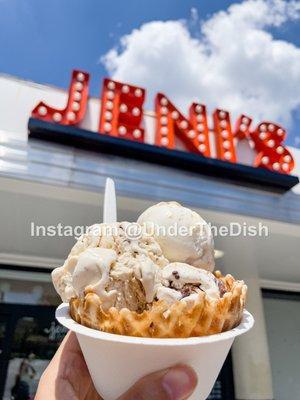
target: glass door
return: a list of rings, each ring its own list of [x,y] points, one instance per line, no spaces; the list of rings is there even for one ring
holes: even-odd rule
[[[40,377],[58,347],[66,332],[65,328],[61,327],[55,320],[55,307],[51,306],[28,305],[12,304],[0,304],[0,348],[1,352],[0,357],[1,366],[0,373],[0,399],[7,400],[30,400],[34,398]]]
[[[235,400],[234,389],[234,385],[232,367],[232,361],[231,354],[229,353],[217,380],[211,393],[207,400]]]

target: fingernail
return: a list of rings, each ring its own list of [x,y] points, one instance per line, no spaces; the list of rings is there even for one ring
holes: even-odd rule
[[[173,400],[182,400],[191,394],[196,384],[197,379],[193,370],[187,367],[183,366],[179,366],[171,369],[165,374],[162,380],[162,385],[164,389],[168,395],[168,399]]]

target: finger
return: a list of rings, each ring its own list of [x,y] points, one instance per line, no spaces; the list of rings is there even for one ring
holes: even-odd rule
[[[192,394],[197,384],[197,377],[193,369],[185,365],[178,365],[171,368],[150,374],[141,379],[117,400],[185,400]]]
[[[60,357],[62,353],[66,351],[69,352],[69,351],[79,353],[81,352],[79,344],[75,333],[70,331],[65,335],[65,336],[58,349],[55,355],[56,358]]]
[[[65,337],[61,344],[42,376],[40,380],[35,400],[49,400],[72,399],[102,400],[102,398],[97,394],[90,377],[75,333],[69,332]]]
[[[102,400],[102,399],[95,389],[93,383],[89,374],[87,366],[80,348],[78,340],[74,332],[69,332],[66,336],[57,352],[59,366],[57,375],[61,380],[65,380],[71,383],[72,388],[78,396],[78,399],[83,400]],[[57,399],[65,398],[59,394],[59,390],[56,390]]]

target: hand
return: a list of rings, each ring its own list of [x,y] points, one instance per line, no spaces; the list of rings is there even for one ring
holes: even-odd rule
[[[39,384],[35,400],[102,400],[94,387],[85,362],[76,337],[75,333],[68,333],[41,378]],[[197,378],[195,373],[190,367],[183,365],[179,365],[168,369],[153,373],[141,379],[136,383],[124,394],[120,396],[118,400],[186,400],[192,393],[197,383]]]

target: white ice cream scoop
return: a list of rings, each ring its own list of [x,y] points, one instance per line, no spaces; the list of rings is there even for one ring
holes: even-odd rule
[[[214,245],[213,238],[210,227],[200,215],[176,202],[161,202],[149,208],[140,215],[137,222],[146,228],[146,230],[153,235],[160,245],[164,255],[170,262],[181,262],[189,264],[195,267],[202,268],[211,271],[213,271],[215,265],[214,260]]]
[[[86,289],[89,289],[98,295],[101,300],[103,308],[109,308],[114,304],[117,294],[116,290],[107,291],[106,288],[109,282],[111,265],[117,260],[117,255],[114,250],[101,248],[89,248],[79,255],[72,277],[72,283],[77,295],[82,295]]]
[[[197,299],[199,291],[205,292],[208,297],[212,299],[216,299],[220,298],[220,292],[217,280],[211,272],[200,268],[197,268],[187,264],[178,262],[174,262],[169,264],[161,270],[161,285],[158,286],[157,293],[157,298],[171,304],[178,300],[183,300],[187,302],[189,306],[192,306]]]

